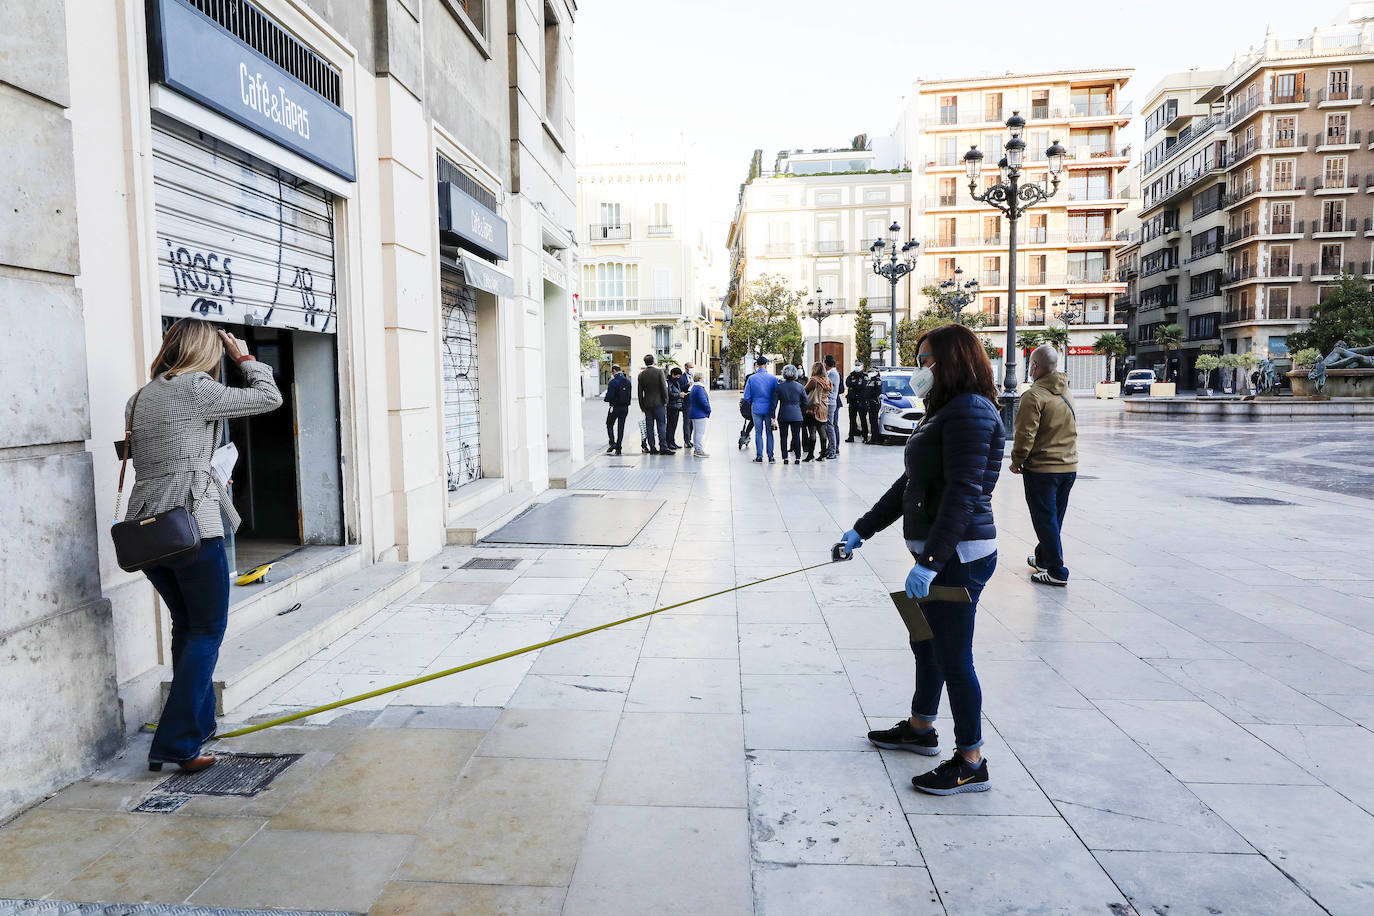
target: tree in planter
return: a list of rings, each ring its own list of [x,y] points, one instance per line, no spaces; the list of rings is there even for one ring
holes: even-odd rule
[[[1161,326],[1155,330],[1154,343],[1164,351],[1164,361],[1166,378],[1161,381],[1168,381],[1170,353],[1179,350],[1183,342],[1183,330],[1180,325],[1175,323]]]
[[[1116,333],[1108,332],[1099,336],[1092,346],[1093,352],[1098,355],[1108,357],[1108,367],[1104,383],[1111,383],[1115,375],[1115,363],[1127,353],[1127,345],[1125,339]]]
[[[1260,361],[1258,355],[1252,351],[1247,351],[1237,355],[1237,361],[1242,371],[1242,376],[1246,384],[1246,390],[1253,392],[1253,387],[1251,381],[1251,375],[1258,366]]]
[[[1219,366],[1223,373],[1228,372],[1232,373],[1233,391],[1238,387],[1235,384],[1235,373],[1241,366],[1240,354],[1228,353],[1219,357]],[[1223,388],[1225,388],[1224,380],[1226,376],[1222,375]]]
[[[873,343],[872,338],[873,330],[872,315],[868,307],[868,297],[861,297],[854,317],[854,329],[856,353],[856,359],[866,366],[870,365]]]
[[[730,329],[730,356],[737,360],[751,354],[756,358],[768,354],[796,356],[801,344],[801,331],[798,308],[805,293],[791,290],[784,279],[766,274],[748,286],[739,307],[734,312]]]
[[[1318,363],[1322,361],[1322,352],[1315,348],[1310,347],[1299,350],[1292,355],[1293,369],[1310,369]]]
[[[1194,367],[1202,375],[1202,387],[1210,393],[1211,387],[1211,375],[1213,371],[1221,367],[1221,359],[1214,355],[1209,353],[1203,353],[1196,358]]]
[[[1312,308],[1312,316],[1307,329],[1287,335],[1287,346],[1294,351],[1311,348],[1325,354],[1331,352],[1337,342],[1343,340],[1353,346],[1374,345],[1374,293],[1364,279],[1343,273],[1323,301]]]

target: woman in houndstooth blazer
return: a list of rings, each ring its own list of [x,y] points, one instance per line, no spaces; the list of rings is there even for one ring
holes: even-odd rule
[[[201,753],[201,746],[215,731],[213,673],[227,624],[229,575],[220,510],[236,530],[240,519],[210,464],[220,420],[268,412],[283,403],[270,367],[255,361],[242,341],[204,321],[189,318],[178,321],[169,330],[151,368],[151,381],[126,405],[125,416],[132,432],[130,457],[136,474],[126,519],[140,519],[181,506],[194,514],[202,539],[195,559],[178,567],[158,566],[144,570],[169,610],[172,627],[171,649],[174,678],[149,753],[150,770],[160,770],[164,762],[177,763],[183,770],[201,770],[215,763],[215,757]],[[227,387],[214,379],[225,351],[239,365],[247,387]]]

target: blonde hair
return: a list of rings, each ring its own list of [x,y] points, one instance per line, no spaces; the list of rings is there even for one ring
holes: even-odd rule
[[[825,378],[826,374],[825,369],[821,361],[818,360],[814,362],[811,372],[811,377],[816,377]]]
[[[702,382],[704,377],[702,371],[698,370],[694,370],[692,374],[693,380],[697,382]]]
[[[193,318],[183,318],[174,323],[165,335],[161,347],[150,366],[150,379],[164,375],[169,377],[198,372],[204,372],[214,375],[218,373],[224,349],[215,327],[208,322]]]

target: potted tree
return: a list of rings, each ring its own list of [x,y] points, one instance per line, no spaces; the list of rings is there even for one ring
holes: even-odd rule
[[[1180,325],[1175,323],[1162,326],[1156,329],[1154,341],[1164,352],[1165,359],[1164,363],[1167,376],[1170,359],[1170,354],[1181,347],[1183,340],[1183,331]],[[1151,387],[1151,397],[1172,398],[1176,396],[1176,383],[1166,380],[1153,383]]]
[[[1247,391],[1252,394],[1254,393],[1253,387],[1251,383],[1251,375],[1258,366],[1260,361],[1256,353],[1252,351],[1247,351],[1237,355],[1237,360]]]
[[[1109,332],[1099,336],[1092,346],[1093,353],[1107,357],[1108,363],[1106,378],[1096,385],[1096,398],[1116,399],[1120,397],[1121,387],[1119,382],[1115,380],[1115,362],[1127,353],[1127,344],[1119,334]]]
[[[1235,389],[1235,373],[1241,366],[1240,354],[1228,353],[1219,357],[1219,367],[1222,371],[1221,378],[1223,393],[1232,394]]]
[[[1312,368],[1322,361],[1322,355],[1320,351],[1314,348],[1308,347],[1299,350],[1292,355],[1293,370],[1287,373],[1294,394],[1298,396],[1313,396],[1319,394],[1316,386],[1316,382],[1308,377]]]
[[[1206,397],[1211,397],[1213,393],[1211,385],[1212,372],[1221,367],[1221,359],[1215,355],[1208,353],[1203,353],[1196,358],[1195,369],[1201,374],[1202,386]]]

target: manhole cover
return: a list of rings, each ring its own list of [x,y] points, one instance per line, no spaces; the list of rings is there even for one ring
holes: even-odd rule
[[[273,916],[349,916],[341,912],[278,910],[251,910],[183,904],[123,903],[89,903],[52,900],[16,899],[0,899],[0,916],[120,916],[142,916],[154,914],[158,916],[252,916],[269,913]]]
[[[300,758],[300,754],[280,755],[244,755],[222,756],[213,767],[194,773],[177,773],[156,786],[155,793],[163,795],[172,794],[226,796],[253,796],[268,787],[275,777]]]
[[[608,467],[596,470],[580,478],[569,488],[576,490],[639,491],[651,491],[657,486],[662,475],[661,471],[651,471],[628,468],[612,468]]]
[[[1262,497],[1230,496],[1232,497],[1210,497],[1216,500],[1238,505],[1267,506],[1290,506],[1295,505],[1294,503],[1272,498]]]
[[[190,800],[190,796],[183,794],[151,794],[132,811],[143,813],[172,813],[180,809],[184,804]]]
[[[462,569],[510,570],[516,568],[521,560],[517,559],[497,558],[472,558],[459,568]]]

